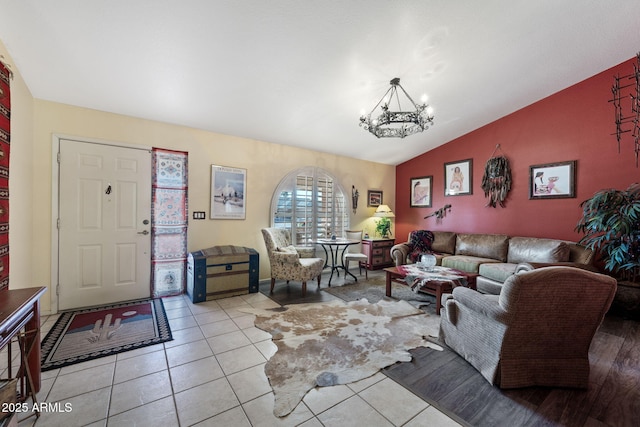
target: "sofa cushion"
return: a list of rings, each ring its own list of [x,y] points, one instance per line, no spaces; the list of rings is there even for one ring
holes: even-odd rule
[[[503,282],[509,277],[515,273],[518,264],[510,263],[485,263],[480,265],[479,270],[480,275],[498,282]]]
[[[556,262],[565,262],[569,260],[570,249],[566,242],[558,240],[538,238],[520,237],[512,237],[509,242],[507,261],[511,263],[530,262],[552,263]]]
[[[478,274],[479,268],[483,263],[496,263],[500,261],[490,258],[482,258],[473,256],[461,255],[455,255],[453,256],[449,256],[442,259],[442,263],[441,265],[445,267],[457,269],[465,272]]]
[[[505,235],[479,234],[457,234],[455,255],[464,255],[497,260],[501,262],[506,262],[509,243],[509,237]]]
[[[434,239],[432,243],[431,247],[434,252],[448,254],[454,254],[456,246],[456,233],[452,232],[440,231],[433,231]]]
[[[476,290],[481,293],[493,295],[497,296],[501,293],[503,283],[493,280],[487,278],[479,275],[476,279]]]

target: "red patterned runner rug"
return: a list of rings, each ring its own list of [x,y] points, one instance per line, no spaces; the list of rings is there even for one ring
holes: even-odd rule
[[[54,326],[42,342],[42,354],[41,359],[42,371],[49,370],[172,340],[172,335],[161,298],[150,300],[135,301],[73,311],[62,313]]]
[[[9,165],[10,143],[10,85],[9,83],[11,73],[0,60],[0,290],[8,288],[9,284]]]

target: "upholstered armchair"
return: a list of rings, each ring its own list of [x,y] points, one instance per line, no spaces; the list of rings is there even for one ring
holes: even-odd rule
[[[506,280],[499,295],[485,295],[464,287],[456,287],[451,294],[443,296],[440,329],[440,339],[477,369],[489,382],[502,388],[514,388],[538,385],[543,386],[587,388],[590,368],[588,354],[592,339],[610,306],[616,291],[616,280],[605,275],[571,267],[546,267],[513,275]]]
[[[325,260],[321,258],[308,257],[308,251],[303,252],[303,258],[296,247],[292,246],[289,231],[285,229],[275,228],[266,228],[261,230],[265,243],[270,263],[271,271],[271,285],[270,289],[272,293],[277,279],[286,280],[288,285],[290,280],[293,280],[302,282],[302,296],[306,295],[306,289],[307,281],[317,277],[318,288],[320,286],[321,274],[325,264]]]

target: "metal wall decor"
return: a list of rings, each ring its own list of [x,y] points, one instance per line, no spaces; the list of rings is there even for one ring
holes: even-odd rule
[[[356,214],[359,196],[359,193],[357,189],[356,189],[354,185],[352,185],[352,203],[353,213]]]
[[[621,77],[617,75],[614,78],[614,83],[612,87],[612,91],[613,99],[609,100],[614,105],[616,130],[614,134],[616,137],[618,145],[618,151],[620,154],[620,143],[624,134],[630,132],[633,139],[636,167],[638,167],[638,161],[640,153],[640,51],[636,55],[633,73]]]
[[[451,212],[451,204],[446,204],[446,205],[430,214],[424,217],[424,219],[427,219],[434,216],[436,217],[436,222],[441,222],[442,218],[446,217],[447,212]]]

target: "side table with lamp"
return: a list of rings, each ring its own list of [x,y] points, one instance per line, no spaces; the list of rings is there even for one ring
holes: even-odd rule
[[[376,234],[380,235],[380,238],[366,238],[362,240],[363,249],[363,253],[367,255],[366,268],[370,270],[380,269],[394,265],[394,261],[390,254],[390,250],[395,244],[395,239],[390,237],[391,231],[391,218],[396,217],[388,205],[379,205],[374,213],[374,217],[380,218],[376,223]]]

